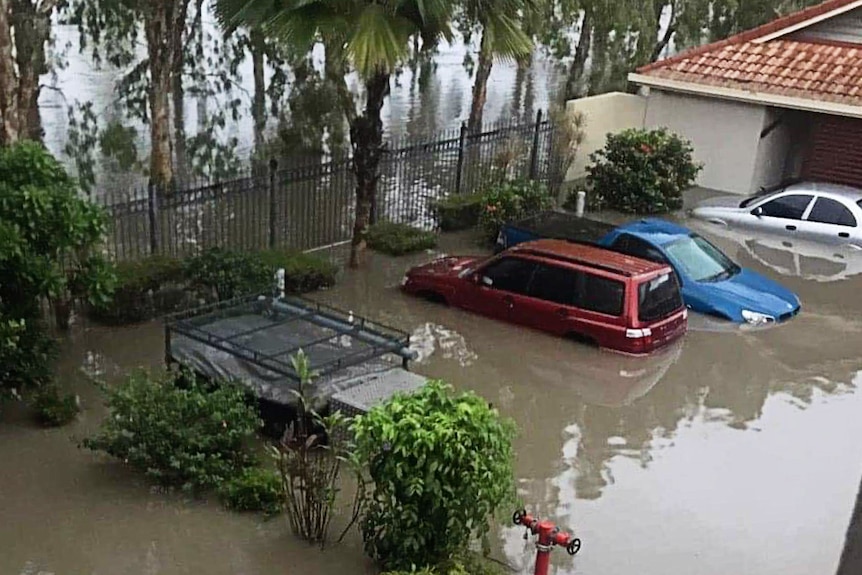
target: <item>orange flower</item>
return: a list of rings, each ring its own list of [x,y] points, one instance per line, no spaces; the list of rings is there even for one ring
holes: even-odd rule
[[[645,154],[651,154],[653,151],[652,147],[645,143],[640,145],[640,150]]]

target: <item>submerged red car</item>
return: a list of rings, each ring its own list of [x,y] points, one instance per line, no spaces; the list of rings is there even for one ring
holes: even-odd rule
[[[687,314],[674,273],[668,265],[647,261],[596,247],[555,240],[541,240],[519,244],[491,258],[465,257],[445,257],[410,270],[402,281],[402,289],[408,293],[443,301],[450,305],[494,318],[520,324],[555,334],[589,341],[605,348],[631,354],[645,354],[664,346],[683,335],[687,327]]]

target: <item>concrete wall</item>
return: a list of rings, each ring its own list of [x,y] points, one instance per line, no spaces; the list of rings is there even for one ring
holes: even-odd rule
[[[694,148],[695,159],[705,165],[697,182],[699,186],[733,193],[746,194],[752,191],[752,187],[761,131],[764,125],[765,107],[725,100],[680,94],[653,89],[649,92],[645,117],[645,127],[650,128],[664,127],[691,141]]]
[[[590,164],[589,155],[605,146],[607,133],[614,133],[631,128],[642,128],[644,124],[644,116],[646,108],[646,98],[625,93],[614,92],[595,96],[567,101],[567,113],[582,113],[585,119],[584,138],[574,162],[567,175],[566,180],[580,179],[586,176],[586,167]]]
[[[803,112],[767,107],[752,182],[752,188],[769,187],[799,176],[801,172],[804,155],[804,146],[800,144],[808,140],[807,134],[811,124],[811,115]]]

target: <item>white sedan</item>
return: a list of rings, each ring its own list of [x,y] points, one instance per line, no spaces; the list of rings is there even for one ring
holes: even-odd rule
[[[734,228],[744,228],[780,234],[800,239],[837,244],[847,244],[862,247],[862,190],[834,184],[804,182],[787,186],[775,191],[742,198],[738,196],[713,198],[702,202],[692,211],[692,216],[717,224]]]

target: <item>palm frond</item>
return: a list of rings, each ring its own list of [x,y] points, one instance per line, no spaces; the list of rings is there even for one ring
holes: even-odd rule
[[[388,11],[383,4],[368,4],[362,10],[357,21],[353,26],[353,32],[347,44],[346,51],[358,73],[365,77],[381,71],[392,71],[408,53],[408,41],[413,28],[411,22]]]
[[[504,59],[517,59],[530,54],[533,47],[531,39],[522,29],[518,20],[508,14],[494,11],[487,16],[483,31],[493,54]]]

